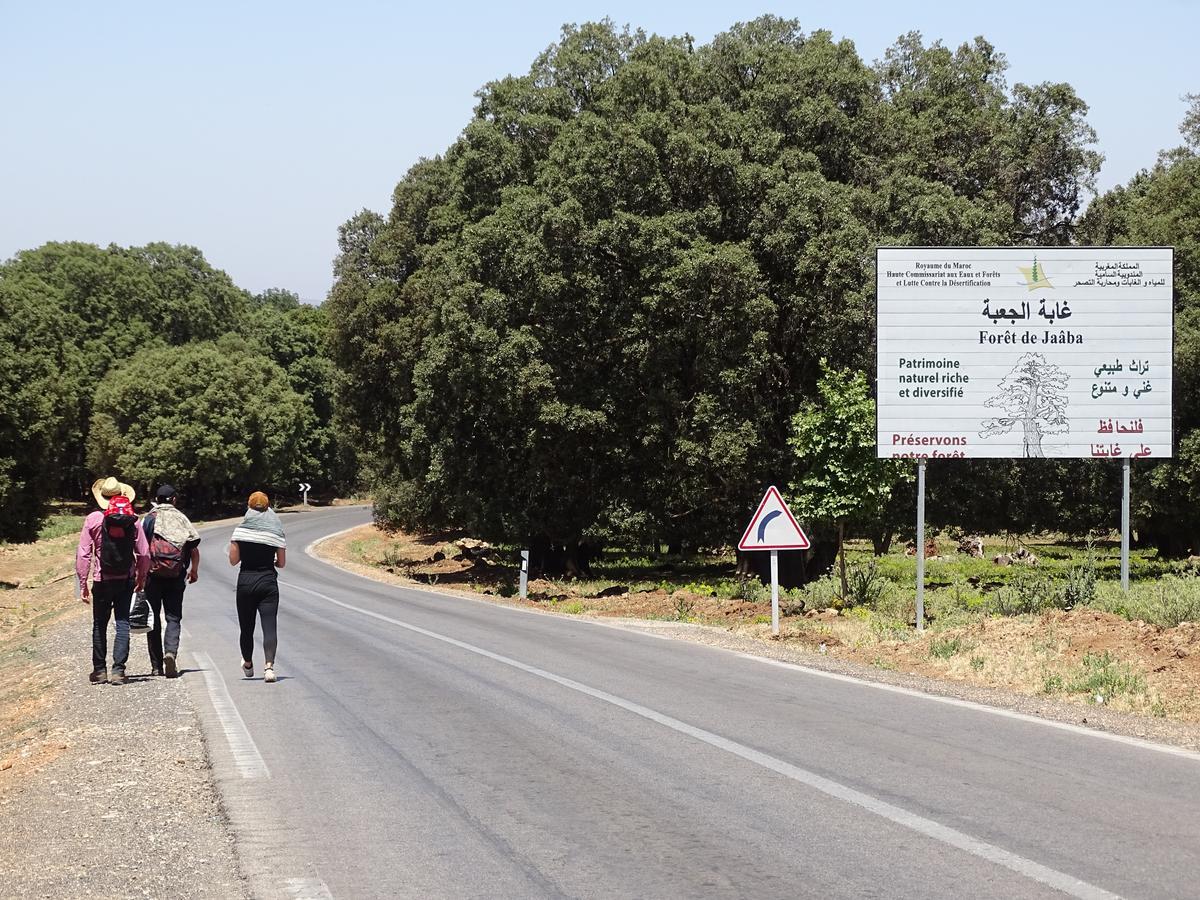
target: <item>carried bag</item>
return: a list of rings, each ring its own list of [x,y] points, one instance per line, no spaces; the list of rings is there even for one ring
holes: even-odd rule
[[[149,550],[150,560],[149,574],[156,577],[173,578],[181,575],[184,568],[184,547],[157,533],[151,538]]]
[[[144,592],[139,591],[134,596],[131,606],[129,620],[130,632],[134,634],[147,633],[154,630],[156,623],[153,607],[149,604]]]
[[[111,500],[104,514],[101,531],[100,568],[102,575],[117,578],[128,578],[133,565],[137,519],[131,503],[126,497],[119,495]]]
[[[199,537],[188,518],[169,504],[158,505],[153,513],[153,525],[149,548],[150,562],[149,575],[161,578],[180,578],[186,569],[191,549],[198,543]]]

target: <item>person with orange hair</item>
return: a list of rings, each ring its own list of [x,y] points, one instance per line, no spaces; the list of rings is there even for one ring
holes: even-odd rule
[[[279,602],[277,570],[286,565],[286,541],[283,527],[266,494],[256,490],[248,499],[248,508],[241,524],[233,530],[229,551],[230,565],[240,565],[236,591],[236,600],[240,631],[243,676],[250,679],[254,676],[253,663],[254,635],[256,620],[261,621],[264,658],[264,682],[276,683],[274,667],[277,644],[277,618]]]

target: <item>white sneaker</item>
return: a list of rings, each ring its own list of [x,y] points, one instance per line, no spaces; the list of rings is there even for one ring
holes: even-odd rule
[[[277,680],[275,672],[272,664],[266,664],[264,671],[264,682],[269,683],[275,683]]]
[[[254,674],[253,663],[250,661],[243,660],[242,665],[242,672],[244,677],[248,679],[253,678]]]

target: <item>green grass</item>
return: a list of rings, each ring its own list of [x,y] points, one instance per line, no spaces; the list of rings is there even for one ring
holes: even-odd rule
[[[57,514],[49,516],[42,526],[38,534],[38,540],[49,540],[71,534],[78,534],[82,527],[85,517],[77,515],[65,515]]]
[[[1193,575],[1180,575],[1166,574],[1152,581],[1131,583],[1129,593],[1122,592],[1118,583],[1100,582],[1097,586],[1097,594],[1090,606],[1130,619],[1140,619],[1147,622],[1169,628],[1186,621],[1200,621],[1200,577]]]
[[[960,652],[967,648],[966,642],[960,637],[954,637],[943,639],[933,639],[930,644],[929,653],[931,657],[942,659],[948,659],[956,655]]]
[[[1046,675],[1043,681],[1043,694],[1061,693],[1084,694],[1098,696],[1105,702],[1114,697],[1122,695],[1141,695],[1146,693],[1147,687],[1144,677],[1136,673],[1126,664],[1121,662],[1108,651],[1100,653],[1086,653],[1078,667],[1065,674],[1055,673]]]

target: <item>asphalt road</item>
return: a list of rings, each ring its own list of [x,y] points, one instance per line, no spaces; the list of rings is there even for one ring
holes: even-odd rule
[[[961,707],[622,629],[382,584],[341,572],[302,553],[309,541],[368,520],[367,510],[346,508],[287,516],[289,564],[281,573],[279,684],[262,683],[260,654],[254,681],[240,678],[232,570],[223,558],[229,528],[205,533],[202,580],[186,593],[182,686],[197,696],[215,769],[255,897],[972,897],[1200,897],[1200,757],[1098,738],[974,708]]]

